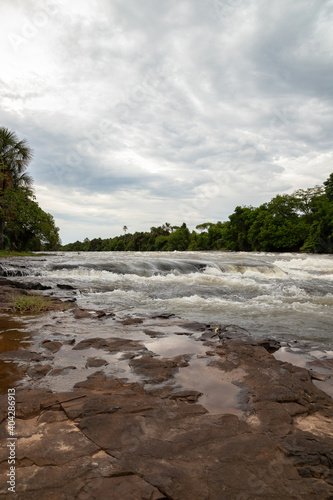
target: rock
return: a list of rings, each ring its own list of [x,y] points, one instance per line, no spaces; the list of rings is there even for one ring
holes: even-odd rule
[[[43,356],[37,353],[26,350],[19,350],[15,351],[8,351],[4,353],[0,354],[0,359],[7,360],[12,360],[31,361],[40,361],[46,358],[43,357]]]
[[[70,366],[59,368],[54,369],[49,372],[50,377],[51,376],[66,375],[70,373],[71,371],[76,369],[76,367],[71,365],[72,366]]]
[[[16,276],[24,276],[28,275],[28,272],[21,269],[10,267],[6,267],[2,265],[0,265],[0,276],[5,276],[3,277],[11,276],[15,277]],[[24,268],[25,268],[25,266],[21,266]]]
[[[48,350],[54,353],[58,352],[63,345],[63,343],[58,341],[52,341],[46,340],[42,345],[43,348]]]
[[[144,376],[145,380],[151,383],[160,383],[165,381],[172,377],[179,367],[183,367],[188,365],[188,361],[184,360],[183,356],[178,356],[174,358],[168,359],[157,359],[150,355],[144,355],[139,358],[136,358],[130,361],[130,365],[136,373]]]
[[[159,318],[164,319],[168,319],[172,317],[175,317],[175,314],[173,313],[161,313],[151,316],[152,319],[156,319]]]
[[[34,367],[30,367],[27,369],[27,373],[31,378],[36,379],[40,379],[44,377],[52,368],[51,365],[47,364],[47,365],[36,366]]]
[[[102,349],[111,352],[139,350],[146,349],[142,343],[138,341],[128,339],[116,338],[110,338],[106,339],[102,338],[89,338],[91,339],[86,339],[78,343],[72,350],[80,350],[87,349],[91,347],[98,349]]]
[[[131,473],[118,477],[111,477],[103,478],[99,480],[93,479],[87,482],[84,492],[89,491],[89,498],[93,499],[122,500],[144,499],[151,500],[162,500],[167,498],[156,488],[140,477]]]
[[[0,285],[5,285],[5,286],[9,285],[15,288],[23,289],[28,290],[48,290],[52,288],[51,286],[47,286],[40,284],[42,283],[34,282],[20,282],[7,279],[3,278],[0,278]]]
[[[315,380],[324,381],[328,380],[330,377],[330,375],[328,374],[324,374],[314,371],[311,368],[309,372],[311,377],[311,378]]]
[[[128,318],[120,322],[124,325],[132,325],[139,324],[143,323],[143,319],[139,318]]]
[[[96,311],[96,313],[95,313],[97,318],[105,317],[107,315],[106,312],[101,310],[102,311]],[[112,312],[111,314],[113,314]]]
[[[89,312],[88,312],[84,310],[77,308],[76,308],[72,310],[76,319],[90,318],[91,320],[92,316]]]
[[[165,335],[165,333],[151,330],[143,330],[145,334],[151,337],[151,338],[155,338],[164,337]]]
[[[187,330],[192,330],[192,332],[202,332],[206,330],[206,324],[197,322],[188,322],[183,324],[177,325],[181,328],[183,328]]]
[[[64,290],[75,290],[75,287],[72,286],[67,284],[57,284],[57,287]]]
[[[87,368],[95,367],[99,367],[103,366],[108,365],[108,362],[102,359],[98,358],[88,358],[87,362],[85,366]]]
[[[170,395],[171,399],[180,400],[180,401],[197,402],[198,398],[203,394],[201,392],[188,390],[182,390],[184,391],[172,392]]]
[[[281,343],[278,341],[274,339],[263,339],[258,342],[258,345],[264,347],[269,353],[273,353],[280,349],[281,347]]]
[[[72,392],[56,394],[44,389],[16,389],[17,430],[16,456],[17,490],[15,497],[19,500],[32,500],[39,498],[50,500],[148,499],[153,500],[234,499],[283,500],[287,498],[331,500],[333,496],[333,428],[333,403],[331,398],[314,386],[307,370],[277,360],[262,346],[256,345],[243,334],[235,339],[210,339],[207,362],[216,379],[234,381],[246,396],[247,407],[243,414],[210,413],[198,402],[201,392],[176,384],[173,377],[182,365],[185,373],[189,357],[181,356],[166,359],[152,356],[139,341],[123,338],[91,338],[80,342],[78,349],[94,347],[135,357],[130,362],[130,367],[148,383],[131,383],[96,372],[83,381],[76,384]],[[8,450],[4,446],[0,451],[0,499],[7,498]],[[8,393],[0,396],[0,436],[5,443],[8,438]],[[68,332],[65,320],[56,332]],[[96,357],[86,361],[93,364],[105,361]],[[221,383],[220,397],[225,398],[225,388]],[[117,332],[122,332],[119,320],[114,326]],[[53,370],[74,370],[73,365]],[[156,330],[163,331],[158,320]],[[167,332],[172,332],[170,319]],[[47,365],[39,364],[41,372]],[[151,321],[151,332],[156,331]],[[202,391],[210,390],[208,384]]]

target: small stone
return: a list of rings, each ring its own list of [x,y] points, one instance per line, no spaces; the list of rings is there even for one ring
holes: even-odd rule
[[[88,358],[87,362],[85,366],[86,368],[99,367],[103,366],[108,365],[108,362],[102,359],[98,358]]]

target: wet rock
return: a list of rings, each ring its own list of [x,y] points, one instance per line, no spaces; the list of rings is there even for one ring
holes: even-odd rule
[[[177,325],[181,328],[183,328],[187,330],[191,330],[194,332],[202,332],[206,330],[206,324],[197,322],[188,322],[183,324]]]
[[[139,318],[127,318],[122,321],[121,320],[121,324],[126,325],[134,325],[143,323],[143,319]]]
[[[76,350],[80,350],[87,349],[91,347],[98,349],[102,349],[111,352],[139,350],[145,349],[145,346],[141,342],[128,339],[116,338],[110,338],[106,339],[102,338],[89,338],[91,339],[86,339],[78,343],[73,349]]]
[[[67,375],[73,370],[77,369],[76,368],[76,367],[72,365],[70,366],[60,368],[56,368],[49,372],[49,376]]]
[[[182,356],[178,356],[174,358],[166,359],[157,359],[150,355],[145,355],[138,358],[134,359],[130,361],[130,365],[135,372],[143,376],[144,376],[145,380],[151,383],[160,383],[165,381],[172,377],[179,367],[188,366],[188,362]]]
[[[278,341],[274,339],[263,339],[257,343],[259,344],[257,345],[264,347],[269,353],[273,353],[280,349],[281,347],[281,343]]]
[[[149,386],[108,377],[100,371],[77,383],[73,392],[56,394],[46,390],[17,390],[17,491],[15,498],[27,500],[38,498],[57,500],[61,498],[82,500],[117,499],[183,500],[204,499],[243,499],[282,500],[289,498],[331,500],[333,496],[332,452],[333,448],[333,400],[313,385],[307,370],[277,360],[263,347],[244,340],[244,336],[236,340],[223,339],[223,343],[216,338],[209,341],[210,367],[216,374],[217,380],[229,377],[245,390],[248,398],[246,412],[240,417],[230,414],[210,413],[198,403],[200,392],[182,387],[175,389],[173,376],[189,359],[183,356],[168,359],[154,357],[148,352],[129,361],[132,369],[144,378]],[[109,339],[91,338],[81,343],[80,349],[98,346],[110,352],[122,351],[127,356],[137,355],[144,345],[139,342],[124,338]],[[7,498],[8,453],[4,447],[0,452],[0,498]],[[7,436],[8,398],[0,395],[1,437],[4,443]],[[221,398],[225,394],[221,385]]]
[[[314,361],[310,361],[308,364],[308,366],[312,367],[321,368],[329,370],[332,370],[333,368],[333,358],[330,358],[326,359],[319,359]]]
[[[82,309],[76,308],[74,310],[73,308],[73,313],[76,319],[91,318],[92,318],[92,315],[88,312]]]
[[[75,290],[75,287],[72,286],[67,284],[57,284],[57,287],[64,290]]]
[[[151,338],[155,338],[164,337],[165,335],[165,333],[157,331],[149,330],[143,330],[145,334],[151,337]]]
[[[7,279],[4,278],[0,278],[0,285],[10,286],[16,288],[28,290],[48,290],[52,288],[51,286],[47,286],[40,284],[42,283],[34,282],[20,282]]]
[[[1,265],[0,266],[0,276],[5,276],[3,277],[12,276],[25,276],[29,273],[27,271],[23,271],[21,267],[21,269],[12,267],[8,267]],[[21,266],[24,268],[25,268],[25,266]]]
[[[106,312],[101,310],[102,311],[96,311],[95,315],[96,315],[97,318],[99,318],[107,316]]]
[[[156,318],[164,319],[168,319],[176,316],[175,315],[174,313],[160,313],[158,314],[152,316],[151,315],[152,319],[158,319]]]
[[[65,345],[74,345],[76,341],[75,339],[69,339],[71,340],[66,340],[62,343]]]
[[[188,390],[190,391],[183,390],[185,391],[172,392],[170,395],[171,399],[179,400],[181,401],[196,402],[198,399],[202,394],[201,392]]]
[[[99,367],[103,366],[108,365],[108,362],[105,360],[98,358],[88,358],[87,362],[85,366],[87,368],[95,367]]]
[[[55,353],[59,351],[63,345],[63,343],[58,341],[51,341],[47,340],[42,343],[42,347],[52,352],[53,353]]]
[[[43,356],[37,353],[26,350],[19,350],[15,351],[8,351],[4,353],[0,354],[0,359],[7,360],[11,360],[30,361],[40,361],[46,358],[43,357]]]
[[[325,374],[314,371],[311,369],[309,372],[312,379],[321,381],[325,381],[329,379],[330,377],[330,375],[329,374]]]
[[[44,377],[52,368],[52,366],[48,364],[46,365],[45,365],[30,367],[27,369],[27,373],[31,378],[36,379],[40,379]]]

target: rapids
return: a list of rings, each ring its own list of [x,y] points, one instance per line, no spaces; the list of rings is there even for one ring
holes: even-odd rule
[[[60,252],[37,258],[14,259],[3,271],[15,275],[15,266],[20,265],[21,274],[37,277],[39,282],[52,287],[51,293],[62,298],[74,297],[80,306],[111,311],[123,309],[139,314],[169,312],[190,320],[219,325],[235,324],[248,330],[254,337],[273,336],[283,340],[294,339],[316,342],[327,349],[333,347],[333,255],[328,255],[228,252],[163,252],[159,253],[121,252]],[[65,291],[56,285],[71,285],[75,290]],[[25,276],[16,276],[15,280],[26,280]]]

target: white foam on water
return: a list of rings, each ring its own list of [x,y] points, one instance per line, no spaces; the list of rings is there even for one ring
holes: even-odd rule
[[[106,309],[125,307],[134,307],[133,311],[148,313],[152,311],[168,311],[188,319],[208,322],[233,323],[243,327],[253,329],[253,333],[266,331],[267,335],[278,331],[323,338],[332,338],[333,324],[333,255],[281,254],[235,252],[163,252],[159,253],[121,252],[60,253],[49,257],[38,265],[32,262],[31,274],[41,272],[40,281],[52,285],[55,290],[58,283],[69,284],[75,287],[78,303],[87,307]]]

